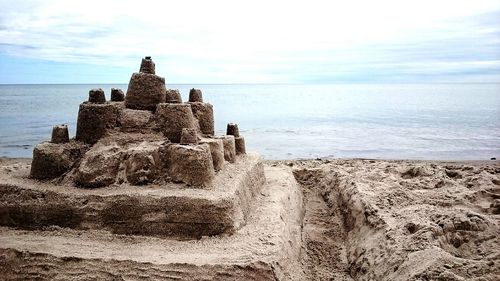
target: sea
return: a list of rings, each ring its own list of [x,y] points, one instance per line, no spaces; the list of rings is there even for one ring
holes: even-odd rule
[[[185,102],[190,88],[202,89],[204,101],[214,105],[216,134],[224,134],[227,123],[237,123],[246,141],[248,151],[258,152],[266,159],[357,158],[392,159],[463,160],[487,160],[500,157],[500,84],[320,84],[316,85],[292,84],[233,84],[229,85],[171,84],[167,88],[180,90]],[[109,100],[111,88],[121,88],[126,92],[127,84],[59,84],[55,85],[0,85],[0,156],[11,157],[31,157],[33,148],[36,144],[50,139],[52,126],[59,124],[69,124],[70,136],[75,135],[79,104],[88,98],[88,91],[93,88],[103,88]]]

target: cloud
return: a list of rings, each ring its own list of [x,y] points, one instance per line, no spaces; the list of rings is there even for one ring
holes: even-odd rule
[[[248,82],[307,82],[419,80],[439,81],[462,75],[464,80],[480,75],[499,83],[500,39],[500,1],[414,1],[350,1],[346,4],[332,1],[250,1],[242,3],[235,1],[63,1],[0,1],[0,52],[10,56],[41,59],[58,62],[87,63],[104,66],[136,66],[139,57],[152,54],[161,72],[175,82],[223,83]]]

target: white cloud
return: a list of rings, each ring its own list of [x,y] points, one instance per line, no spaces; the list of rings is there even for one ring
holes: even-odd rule
[[[483,32],[488,42],[496,38],[491,35],[498,31],[498,27],[486,26],[477,31],[473,18],[484,13],[500,10],[500,1],[339,1],[107,1],[103,0],[69,1],[0,1],[0,43],[5,46],[0,51],[20,56],[60,61],[79,62],[123,66],[136,65],[139,57],[151,54],[166,75],[177,81],[222,82],[292,82],[315,73],[301,73],[300,68],[318,72],[337,72],[336,65],[347,74],[358,73],[366,67],[366,63],[374,60],[397,64],[386,51],[380,50],[379,46],[395,44],[406,45],[407,49],[423,42],[441,40],[442,36],[464,40],[477,35]],[[477,61],[472,58],[463,58],[469,61]],[[322,69],[318,64],[329,66]],[[498,57],[494,65],[498,66]]]

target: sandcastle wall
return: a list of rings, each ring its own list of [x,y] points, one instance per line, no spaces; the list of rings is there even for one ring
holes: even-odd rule
[[[56,226],[82,230],[103,230],[118,234],[126,234],[193,239],[225,233],[232,233],[245,225],[251,210],[250,205],[265,183],[264,168],[259,156],[251,154],[234,165],[229,165],[214,175],[213,186],[209,189],[187,188],[175,183],[165,183],[161,185],[153,185],[146,188],[135,186],[131,183],[109,188],[76,189],[69,185],[55,186],[39,184],[3,186],[0,191],[0,225],[26,229],[42,229],[52,226]],[[136,181],[144,178],[137,166]],[[102,165],[101,170],[109,168]]]

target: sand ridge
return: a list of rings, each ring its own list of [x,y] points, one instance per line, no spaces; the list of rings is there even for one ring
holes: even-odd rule
[[[331,210],[342,210],[343,225],[346,235],[343,243],[347,252],[347,271],[354,280],[496,280],[500,274],[499,202],[500,196],[500,166],[497,161],[485,162],[394,161],[375,160],[328,160],[324,161],[298,161],[286,163],[295,167],[295,174],[298,180],[308,186],[319,186],[323,198]]]

